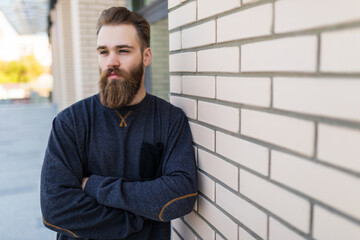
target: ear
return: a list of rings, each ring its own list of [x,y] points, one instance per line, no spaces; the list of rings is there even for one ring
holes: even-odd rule
[[[152,59],[152,53],[150,48],[146,48],[143,53],[143,62],[145,67],[149,65],[151,63]]]

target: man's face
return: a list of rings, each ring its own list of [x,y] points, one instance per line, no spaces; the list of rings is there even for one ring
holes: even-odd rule
[[[140,42],[135,27],[131,25],[106,25],[101,28],[98,35],[98,61],[101,75],[99,83],[100,91],[100,99],[102,104],[110,108],[119,108],[130,104],[139,90],[143,83],[144,73],[144,69],[143,56],[141,51]]]

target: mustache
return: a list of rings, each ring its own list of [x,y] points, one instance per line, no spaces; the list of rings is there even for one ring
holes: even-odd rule
[[[103,75],[105,77],[106,77],[110,76],[112,72],[119,76],[123,76],[127,73],[123,70],[118,68],[111,67],[113,68],[109,68],[102,72],[104,73],[100,74]]]

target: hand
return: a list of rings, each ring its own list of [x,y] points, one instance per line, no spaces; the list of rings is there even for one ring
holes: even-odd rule
[[[86,183],[88,179],[88,177],[84,178],[83,177],[82,184],[82,190],[84,191],[86,184]]]

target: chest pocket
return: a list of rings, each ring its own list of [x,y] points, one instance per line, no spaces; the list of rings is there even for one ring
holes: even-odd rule
[[[139,172],[140,176],[143,181],[147,180],[151,180],[159,177],[162,175],[163,155],[164,145],[160,142],[155,145],[149,143],[143,142],[141,147],[139,163]]]

